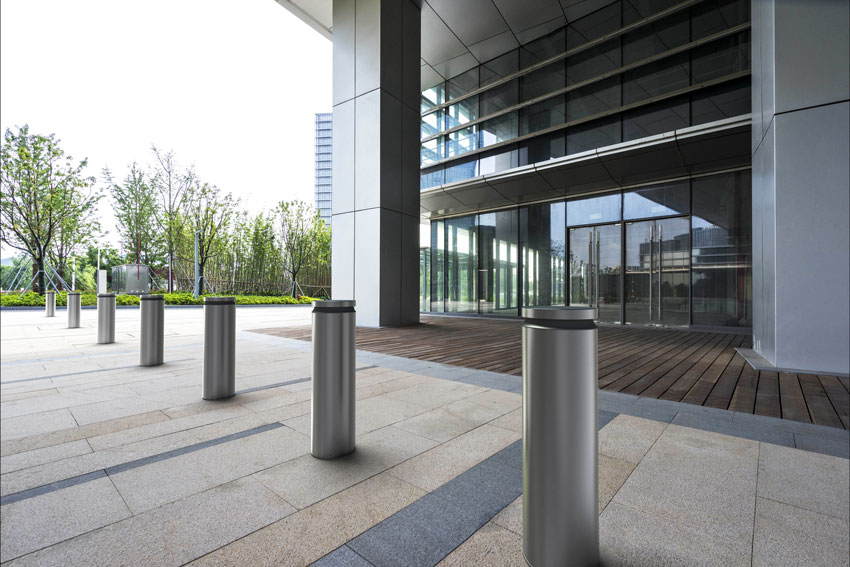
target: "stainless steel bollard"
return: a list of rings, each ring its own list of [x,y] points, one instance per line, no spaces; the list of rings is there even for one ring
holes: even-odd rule
[[[599,560],[598,511],[598,451],[597,442],[598,334],[594,319],[598,316],[595,308],[523,308],[525,320],[522,331],[523,351],[523,555],[531,567],[598,565]]]
[[[109,344],[115,342],[115,321],[116,299],[115,294],[109,293],[97,294],[98,343],[101,344]]]
[[[140,301],[141,321],[140,366],[154,366],[163,364],[164,342],[164,295],[142,295]]]
[[[81,297],[80,292],[68,292],[67,297],[68,324],[68,328],[78,328],[81,326],[80,321]]]
[[[55,317],[56,297],[55,291],[46,291],[45,294],[45,317]]]
[[[354,300],[313,301],[312,330],[312,348],[313,352],[312,373],[313,389],[312,393],[311,452],[314,457],[322,459],[333,459],[355,451],[355,330],[356,317]]]
[[[204,317],[205,321],[204,334],[203,391],[203,399],[208,400],[226,399],[233,396],[235,392],[235,297],[205,297],[204,302]]]

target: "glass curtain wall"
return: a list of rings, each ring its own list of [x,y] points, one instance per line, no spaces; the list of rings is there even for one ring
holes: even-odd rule
[[[443,312],[445,308],[444,302],[445,298],[445,221],[440,220],[431,222],[431,244],[430,248],[432,273],[430,280],[430,292],[431,306],[430,310],[433,312]]]
[[[477,312],[476,297],[476,283],[478,274],[476,216],[471,216],[445,220],[446,241],[446,275],[447,291],[445,307],[447,312],[458,313],[473,313]]]
[[[479,312],[483,314],[506,315],[518,315],[518,264],[519,256],[518,229],[518,210],[512,209],[493,213],[482,214],[478,216],[480,265],[479,272]]]
[[[539,204],[521,208],[519,212],[520,218],[520,245],[522,265],[522,306],[534,306],[565,305],[566,291],[565,268],[565,202]]]

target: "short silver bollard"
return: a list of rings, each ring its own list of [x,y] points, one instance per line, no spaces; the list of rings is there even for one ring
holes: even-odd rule
[[[55,291],[46,291],[45,294],[45,317],[55,317],[56,297]]]
[[[203,400],[215,400],[228,398],[233,396],[235,392],[235,297],[205,297],[204,302],[204,348],[203,371]]]
[[[141,322],[140,359],[140,366],[154,366],[163,364],[164,342],[164,295],[142,295],[140,299]]]
[[[598,505],[597,389],[598,365],[597,310],[592,308],[551,308],[523,308],[524,325],[522,329],[523,367],[523,555],[531,567],[598,565],[599,560]]]
[[[355,448],[355,331],[356,316],[354,300],[313,301],[312,324],[312,348],[313,352],[312,373],[313,388],[312,393],[311,452],[314,457],[322,459],[333,459],[353,452]]]
[[[80,311],[81,307],[81,294],[78,292],[68,292],[67,297],[68,324],[68,328],[79,328],[81,325]]]
[[[115,294],[109,293],[97,294],[98,344],[109,344],[115,342],[115,321],[116,299]]]

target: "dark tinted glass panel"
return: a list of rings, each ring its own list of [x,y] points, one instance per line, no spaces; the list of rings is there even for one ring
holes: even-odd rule
[[[502,78],[517,72],[519,68],[519,61],[518,50],[514,50],[485,63],[480,66],[480,86],[486,86]]]
[[[565,62],[561,60],[524,76],[520,78],[520,102],[532,99],[555,91],[564,88],[565,84]]]
[[[424,242],[420,242],[420,250],[419,254],[420,260],[420,311],[430,311],[431,297],[430,292],[431,262],[430,248],[428,245],[429,241]]]
[[[444,150],[443,137],[439,137],[426,142],[421,145],[421,152],[420,165],[427,165],[439,161],[444,158]]]
[[[679,214],[686,214],[690,211],[689,182],[683,181],[658,186],[646,187],[630,191],[624,192],[623,197],[623,215],[626,220],[633,219],[657,217]]]
[[[561,157],[565,155],[565,132],[562,130],[554,133],[535,137],[521,143],[519,147],[519,165],[526,165],[546,161],[550,159]]]
[[[431,290],[431,312],[444,312],[445,284],[445,238],[444,221],[435,221],[431,223],[431,269],[432,271],[430,280]]]
[[[578,89],[567,94],[567,121],[573,121],[617,108],[621,105],[620,96],[621,98],[620,77],[614,77]]]
[[[598,46],[580,52],[567,59],[567,84],[574,84],[598,76],[621,66],[621,59],[620,40],[618,38],[604,43]]]
[[[455,131],[447,135],[446,148],[447,157],[453,157],[477,149],[477,132],[475,126]]]
[[[750,113],[751,109],[751,93],[750,80],[749,77],[701,90],[692,94],[692,124],[696,125]]]
[[[476,215],[472,216],[446,220],[446,279],[447,285],[446,312],[477,312],[476,296],[478,267],[477,262],[477,233],[475,223]]]
[[[567,28],[567,48],[571,49],[615,31],[621,27],[621,12],[619,0],[606,7],[596,11],[569,24]]]
[[[484,152],[479,155],[479,175],[485,175],[502,171],[513,168],[518,166],[518,153],[515,146],[511,145],[488,152]]]
[[[655,14],[673,6],[679,2],[679,0],[623,0],[623,24],[627,25]],[[688,10],[683,10],[686,14]]]
[[[445,167],[445,183],[447,184],[472,178],[478,176],[478,160],[474,157],[449,162]]]
[[[443,111],[437,111],[421,117],[421,138],[427,138],[443,130],[443,123],[442,119],[443,115]]]
[[[565,202],[533,205],[520,209],[520,250],[522,261],[522,306],[565,305]]]
[[[751,171],[744,171],[729,174],[693,179],[692,249],[692,289],[693,323],[699,325],[748,327],[752,325],[752,276]]]
[[[624,104],[629,104],[688,87],[690,83],[690,76],[688,54],[683,53],[638,68],[623,75],[623,92]]]
[[[425,111],[445,102],[445,92],[444,83],[439,84],[426,90],[421,93],[421,111]]]
[[[485,147],[497,143],[512,139],[517,137],[518,125],[517,113],[515,111],[486,121],[479,124],[479,132],[480,136],[479,147]]]
[[[513,209],[498,212],[479,215],[479,258],[480,262],[479,293],[479,312],[483,314],[518,315],[518,211]]]
[[[424,170],[423,169],[420,175],[420,189],[423,190],[436,186],[441,185],[443,182],[444,171],[442,166],[437,166],[437,167]]]
[[[520,69],[523,69],[562,53],[566,50],[565,37],[565,29],[563,28],[531,42],[519,48],[519,57]]]
[[[750,0],[718,0],[709,2],[702,2],[693,7],[692,25],[692,34],[694,40],[702,38],[746,22],[750,21]]]
[[[518,104],[517,80],[512,80],[504,84],[495,87],[479,95],[480,112],[481,116],[485,116],[503,109]]]
[[[687,97],[678,97],[643,107],[624,113],[623,118],[623,141],[628,141],[687,127],[689,123],[689,105]]]
[[[688,12],[685,10],[642,27],[630,33],[623,36],[623,65],[629,64],[641,60],[689,42],[689,25]]]
[[[611,194],[572,200],[567,201],[567,226],[576,226],[609,222],[615,222],[620,220],[621,206],[621,197],[619,193]]]
[[[479,84],[479,69],[477,66],[466,72],[447,80],[446,85],[446,91],[447,101],[451,101],[458,97],[468,93],[478,88]]]
[[[621,142],[621,125],[619,116],[612,116],[568,128],[566,141],[568,155],[586,151],[615,144]]]
[[[520,135],[525,135],[531,133],[564,123],[564,95],[559,95],[521,109],[520,110],[520,127],[519,131]]]
[[[714,41],[692,50],[693,79],[694,83],[699,83],[727,75],[750,68],[750,33],[747,31],[740,34]]]
[[[478,96],[473,96],[457,103],[445,109],[446,119],[446,127],[447,129],[464,124],[478,118]]]

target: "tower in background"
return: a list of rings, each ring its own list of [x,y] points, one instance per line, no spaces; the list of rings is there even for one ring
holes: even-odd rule
[[[327,224],[331,226],[332,201],[332,113],[316,113],[315,118],[315,207],[320,216]]]

